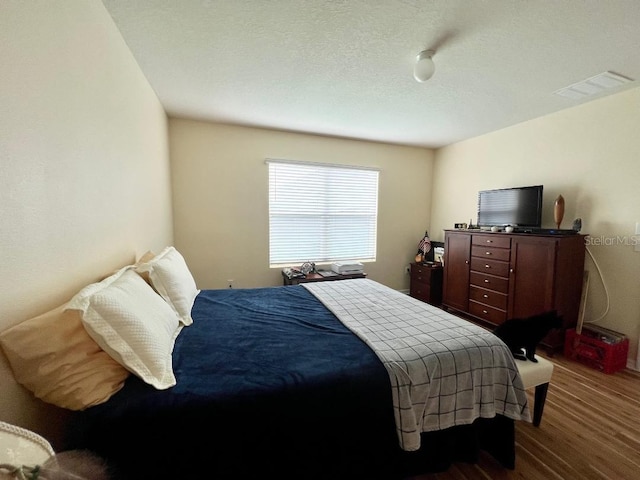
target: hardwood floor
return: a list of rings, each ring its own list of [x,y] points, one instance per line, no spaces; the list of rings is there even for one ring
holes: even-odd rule
[[[548,357],[555,365],[548,393],[541,425],[537,427],[524,422],[516,422],[516,466],[514,470],[505,470],[488,455],[482,456],[478,464],[455,464],[447,472],[414,477],[410,480],[520,479],[533,480],[575,480],[592,479],[633,480],[640,479],[640,372],[626,370],[608,375],[575,362],[560,355]],[[529,394],[530,404],[533,405],[533,389]]]

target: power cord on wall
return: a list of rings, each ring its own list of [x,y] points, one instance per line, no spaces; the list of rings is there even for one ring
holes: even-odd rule
[[[587,322],[586,320],[584,323],[592,324],[601,321],[609,313],[610,305],[610,297],[608,289],[601,270],[595,258],[589,248],[585,247],[588,254],[596,268],[602,284],[604,288],[606,299],[606,307],[604,312],[601,316],[594,320]]]

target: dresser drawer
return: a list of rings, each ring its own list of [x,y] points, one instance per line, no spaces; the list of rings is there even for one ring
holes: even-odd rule
[[[502,277],[498,277],[480,272],[470,272],[470,284],[480,287],[496,291],[501,293],[508,294],[509,282],[508,278]]]
[[[495,247],[491,247],[483,245],[473,245],[471,256],[504,261],[510,261],[510,249],[499,248]]]
[[[503,323],[506,319],[507,313],[506,311],[502,310],[479,303],[475,301],[469,300],[469,313],[474,316],[496,325]]]
[[[433,270],[434,271],[442,267],[438,264],[435,266],[427,266],[419,264],[413,263],[409,266],[411,266],[411,274],[414,275],[430,276]]]
[[[508,277],[509,267],[509,263],[501,261],[485,259],[486,258],[472,257],[471,260],[471,271],[480,272],[502,277]]]
[[[431,284],[432,273],[428,267],[418,267],[412,266],[411,273],[411,284],[421,284],[427,286]]]
[[[502,236],[498,234],[489,234],[485,235],[472,235],[472,245],[478,245],[491,246],[501,248],[509,249],[511,245],[511,238],[507,236]]]
[[[410,296],[425,302],[430,303],[432,299],[431,296],[431,289],[429,285],[416,284],[412,283],[410,287]]]
[[[491,290],[480,288],[476,286],[471,286],[469,299],[483,304],[503,310],[506,310],[507,306],[507,294],[501,293]]]

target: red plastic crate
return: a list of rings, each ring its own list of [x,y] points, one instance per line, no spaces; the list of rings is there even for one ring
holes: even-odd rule
[[[565,357],[573,359],[579,362],[608,374],[614,373],[625,368],[627,363],[629,341],[626,337],[625,339],[616,343],[608,343],[596,338],[590,337],[586,331],[585,334],[577,334],[574,328],[566,331],[564,353]]]

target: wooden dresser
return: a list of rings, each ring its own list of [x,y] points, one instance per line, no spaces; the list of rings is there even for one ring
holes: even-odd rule
[[[443,306],[448,309],[459,311],[491,326],[497,325],[509,318],[523,318],[555,309],[563,318],[563,330],[551,332],[542,343],[550,351],[562,349],[565,329],[575,327],[579,313],[584,274],[585,242],[584,235],[575,234],[565,235],[513,234],[483,232],[471,230],[446,230],[445,235],[445,253],[443,287]]]

